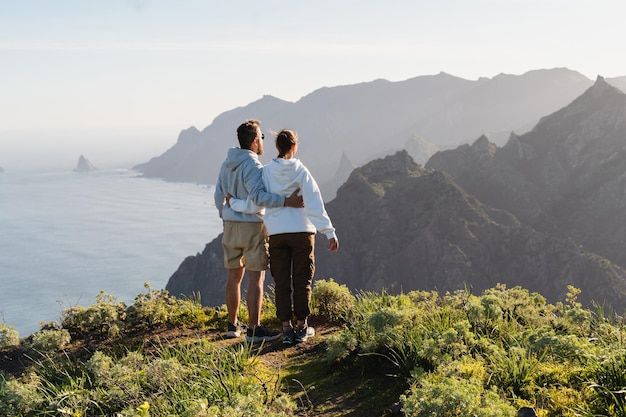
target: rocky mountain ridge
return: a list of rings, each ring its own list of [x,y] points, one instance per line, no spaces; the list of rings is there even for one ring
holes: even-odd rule
[[[376,161],[354,170],[345,184],[339,188],[336,199],[327,204],[327,210],[337,229],[340,241],[340,252],[327,253],[325,237],[317,235],[316,278],[333,279],[353,290],[404,292],[416,289],[451,291],[468,287],[476,293],[500,283],[510,286],[521,286],[540,293],[552,301],[563,300],[570,284],[582,289],[581,300],[588,303],[593,301],[626,308],[626,270],[594,254],[583,251],[573,239],[556,238],[523,225],[510,213],[487,206],[465,192],[444,172],[424,168],[413,161],[405,150]],[[208,305],[222,304],[226,274],[222,261],[221,234],[204,248],[203,254],[187,257],[170,279],[166,287],[173,295],[200,293],[202,301]]]
[[[472,144],[435,154],[426,164],[428,168],[446,171],[464,189],[485,203],[512,213],[525,223],[538,230],[563,237],[571,237],[588,250],[599,254],[622,266],[626,266],[626,95],[606,82],[599,76],[594,85],[568,106],[544,118],[529,132],[523,135],[513,135],[502,149],[483,136]]]
[[[269,130],[277,131],[286,127],[296,129],[300,137],[299,157],[305,162],[321,185],[326,201],[330,200],[339,185],[348,178],[341,164],[342,154],[357,166],[406,148],[418,163],[425,163],[436,150],[455,147],[485,133],[504,141],[511,131],[526,132],[543,116],[568,104],[594,82],[576,72],[561,67],[549,70],[536,70],[518,76],[502,74],[491,79],[467,80],[444,73],[417,77],[399,82],[380,80],[359,84],[319,89],[293,103],[268,96],[242,107],[222,113],[211,124],[201,131],[193,127],[181,132],[176,144],[163,154],[135,167],[146,176],[169,180],[214,184],[219,168],[228,148],[237,145],[235,130],[244,119],[254,118],[262,121],[262,128],[268,137]],[[265,164],[275,155],[273,146],[266,146],[266,155],[261,158]]]
[[[406,151],[372,161],[352,171],[347,181],[338,189],[336,198],[327,203],[327,210],[337,228],[341,244],[339,253],[327,253],[323,236],[317,236],[317,278],[332,278],[353,290],[405,292],[413,289],[451,291],[467,287],[476,293],[502,282],[508,286],[519,286],[541,293],[551,302],[563,300],[570,284],[582,290],[580,300],[588,304],[594,302],[621,311],[626,305],[626,96],[599,76],[594,84],[566,106],[540,119],[533,129],[522,135],[512,133],[502,148],[483,135],[472,144],[438,152],[423,166],[415,162]],[[171,278],[166,288],[175,294],[200,292],[205,303],[222,303],[226,273],[222,265],[221,235],[201,253],[187,258]]]

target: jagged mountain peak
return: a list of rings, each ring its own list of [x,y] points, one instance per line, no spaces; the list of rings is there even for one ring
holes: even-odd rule
[[[412,208],[416,201],[432,199],[434,194],[440,196],[428,204],[430,210],[427,215],[421,213],[422,220],[430,216],[436,222],[447,222],[452,217],[462,218],[468,221],[474,221],[479,218],[488,223],[488,217],[492,215],[498,218],[502,223],[511,225],[518,222],[507,214],[495,213],[460,188],[448,174],[442,171],[427,169],[416,163],[405,150],[370,162],[362,167],[355,169],[346,183],[339,189],[336,199],[331,202],[329,207],[341,206],[348,213],[355,210],[361,211],[371,209],[372,213],[382,208],[380,215],[390,223],[399,224],[410,221],[417,211],[422,210],[419,204]],[[410,202],[406,208],[396,207],[396,202],[406,201]],[[456,213],[448,215],[452,210]]]
[[[606,82],[602,76],[598,76],[594,84],[570,104],[556,112],[542,118],[533,130],[533,132],[557,131],[561,134],[569,135],[572,130],[580,130],[581,126],[589,121],[597,125],[602,124],[604,129],[616,123],[623,123],[626,115],[626,95],[622,91]],[[592,136],[586,133],[587,136]]]
[[[598,75],[594,84],[585,91],[580,97],[575,100],[572,104],[594,102],[598,100],[603,100],[621,98],[626,97],[626,94],[616,87],[610,84],[600,75]]]
[[[497,147],[494,143],[490,142],[489,138],[485,135],[481,135],[472,145],[471,147],[476,153],[485,154],[492,156],[496,153]]]
[[[609,157],[619,151],[625,144],[626,122],[626,94],[606,82],[603,77],[598,76],[596,82],[570,104],[558,111],[542,118],[532,131],[519,137],[520,158],[529,162],[528,170],[536,172],[535,181],[541,181],[559,187],[561,182],[568,182],[568,178],[572,175],[572,170],[595,166],[600,161]],[[543,170],[537,170],[538,166],[543,166]]]
[[[608,83],[607,83],[604,77],[600,75],[598,75],[594,84],[590,89],[590,90],[593,94],[598,95],[603,92],[609,90],[614,89],[619,91],[620,90]]]
[[[458,174],[460,170],[469,173],[475,166],[490,165],[498,150],[498,146],[491,142],[486,135],[481,135],[474,143],[462,145],[455,149],[442,151],[435,153],[426,164],[426,168],[429,169],[436,167],[436,169],[448,172],[452,174]]]
[[[408,177],[414,177],[419,176],[427,172],[422,166],[416,163],[406,150],[401,150],[392,155],[377,159],[353,170],[348,179],[337,191],[338,196],[340,193],[357,194],[361,193],[370,196],[375,199],[381,198],[385,196],[389,185],[393,183],[396,179]]]
[[[372,161],[365,165],[353,171],[353,175],[357,175],[367,179],[371,182],[376,182],[385,181],[392,178],[403,176],[418,176],[425,172],[425,169],[415,162],[411,157],[406,150],[401,150],[392,155],[387,156],[383,158]]]
[[[626,222],[626,200],[625,196],[626,172],[626,95],[599,75],[594,84],[567,106],[541,119],[533,130],[520,136],[511,135],[507,144],[498,150],[488,164],[464,147],[434,155],[425,166],[430,169],[439,169],[447,171],[461,187],[484,203],[510,212],[523,222],[539,230],[572,238],[581,243],[583,247],[626,267],[626,240],[623,226]]]

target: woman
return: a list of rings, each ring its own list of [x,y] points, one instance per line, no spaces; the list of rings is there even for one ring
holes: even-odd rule
[[[296,131],[285,129],[277,134],[275,143],[279,155],[263,168],[263,179],[266,191],[280,195],[288,196],[299,189],[304,200],[304,209],[290,207],[266,208],[264,218],[269,238],[270,270],[275,281],[275,299],[278,319],[283,323],[283,344],[288,345],[303,342],[315,334],[314,329],[308,325],[307,320],[310,313],[311,286],[315,270],[314,251],[315,233],[319,231],[328,237],[328,250],[335,253],[338,249],[338,239],[331,221],[326,212],[319,187],[307,168],[295,157],[298,147],[298,136]],[[260,212],[264,209],[254,205],[250,200],[240,200],[229,198],[228,202],[233,210],[244,212]],[[295,329],[291,320],[295,316]]]

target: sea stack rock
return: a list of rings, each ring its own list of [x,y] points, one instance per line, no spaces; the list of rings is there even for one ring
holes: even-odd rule
[[[3,173],[4,172],[4,168],[2,167],[0,167],[0,173]]]
[[[76,169],[73,171],[78,172],[91,172],[97,169],[92,165],[90,161],[82,155],[79,158]]]

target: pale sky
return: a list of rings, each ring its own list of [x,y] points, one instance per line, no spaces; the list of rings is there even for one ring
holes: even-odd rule
[[[348,0],[299,1],[295,0],[213,1],[205,0],[0,0],[0,166],[12,166],[36,144],[46,142],[49,149],[66,143],[96,152],[115,149],[118,153],[131,143],[144,149],[137,162],[142,162],[174,145],[179,131],[193,125],[202,131],[219,113],[248,104],[267,94],[293,102],[319,88],[385,79],[395,81],[443,72],[471,80],[505,73],[519,75],[534,69],[566,67],[593,79],[598,75],[609,77],[626,76],[626,1],[622,0]],[[71,154],[72,165],[79,155]],[[87,155],[93,163],[97,155]]]

